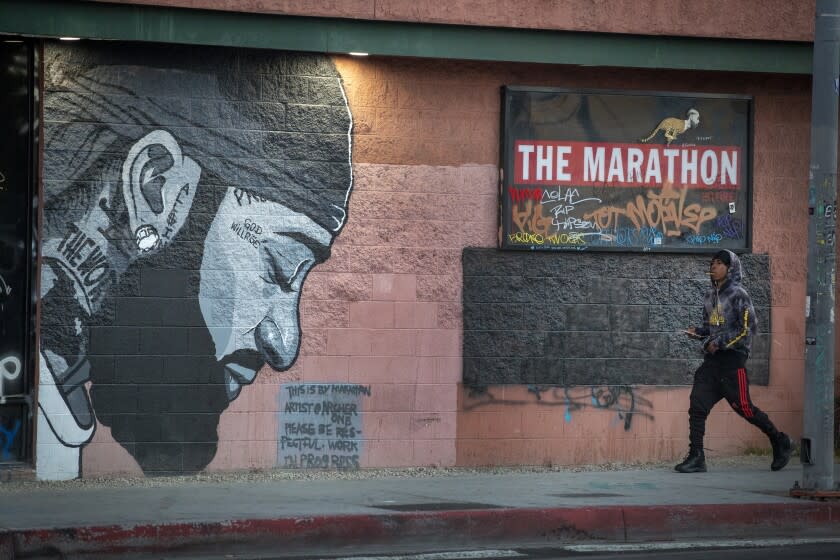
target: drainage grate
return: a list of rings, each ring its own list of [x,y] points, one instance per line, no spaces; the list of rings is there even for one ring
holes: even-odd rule
[[[620,494],[610,493],[553,493],[555,494],[550,494],[551,496],[565,498],[596,498],[619,497],[624,497]]]
[[[437,502],[433,503],[401,504],[375,504],[368,507],[396,511],[438,511],[461,510],[497,509],[506,507],[498,505],[467,502]]]

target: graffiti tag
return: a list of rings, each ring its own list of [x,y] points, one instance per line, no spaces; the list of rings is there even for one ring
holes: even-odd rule
[[[553,229],[553,218],[542,215],[541,207],[532,200],[527,200],[519,207],[512,208],[512,218],[519,231],[538,233],[544,235],[548,235]]]
[[[0,360],[0,398],[4,398],[4,381],[15,381],[20,375],[22,367],[20,359],[15,356],[8,356]]]
[[[571,387],[532,385],[527,390],[535,395],[535,402],[519,399],[496,399],[487,389],[482,393],[480,400],[465,405],[464,410],[470,410],[489,405],[519,405],[532,403],[541,406],[565,407],[564,419],[569,424],[572,420],[572,412],[586,408],[611,411],[616,414],[616,420],[621,422],[625,431],[630,431],[634,416],[653,418],[651,401],[635,394],[632,386],[583,386]]]
[[[745,228],[743,222],[740,218],[736,218],[727,214],[725,214],[718,217],[715,222],[715,225],[720,228],[724,236],[731,239],[740,239],[744,237]]]
[[[584,234],[576,232],[545,235],[539,233],[517,232],[508,234],[508,239],[510,243],[515,243],[537,245],[542,245],[546,244],[553,245],[580,245],[585,244],[584,238]]]
[[[0,425],[0,460],[7,461],[14,458],[11,453],[10,450],[20,429],[21,425],[20,419],[16,419],[11,430],[7,430],[4,426]]]
[[[687,190],[683,189],[678,192],[665,187],[661,192],[648,191],[646,198],[639,195],[624,207],[614,206],[605,206],[584,214],[583,219],[594,221],[600,229],[606,230],[616,226],[621,218],[627,219],[638,229],[645,227],[655,228],[661,231],[667,236],[680,236],[683,228],[688,228],[699,234],[703,224],[717,217],[717,209],[712,206],[704,207],[696,203],[686,205]]]

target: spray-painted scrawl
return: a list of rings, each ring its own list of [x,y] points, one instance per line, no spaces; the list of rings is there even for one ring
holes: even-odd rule
[[[98,423],[111,427],[112,434],[146,472],[189,472],[203,469],[216,454],[218,417],[266,362],[277,371],[289,368],[297,357],[300,340],[298,309],[301,286],[312,267],[328,258],[332,242],[345,223],[352,178],[350,155],[352,119],[338,74],[328,57],[264,52],[141,46],[99,48],[49,45],[45,54],[45,216],[41,301],[43,322],[40,356],[37,468],[40,478],[66,478],[80,475],[80,458]]]

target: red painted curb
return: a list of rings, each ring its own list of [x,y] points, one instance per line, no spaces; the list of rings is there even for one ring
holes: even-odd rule
[[[624,506],[625,525],[630,539],[661,538],[665,535],[674,534],[682,538],[718,536],[722,534],[728,536],[766,535],[785,536],[807,532],[811,534],[832,534],[840,536],[840,504],[833,504],[808,502],[800,504],[781,503],[771,504],[725,504],[682,506]]]
[[[432,537],[440,543],[450,539],[455,543],[495,540],[543,540],[556,542],[590,540],[620,541],[665,540],[694,537],[781,536],[840,534],[840,504],[814,503],[786,504],[741,504],[662,506],[606,506],[602,507],[501,509],[398,513],[381,515],[364,514],[228,521],[224,522],[155,524],[22,530],[0,533],[0,543],[11,536],[16,554],[23,556],[47,549],[70,553],[110,553],[141,550],[158,551],[176,548],[207,545],[265,543],[288,546],[322,545],[383,544]]]

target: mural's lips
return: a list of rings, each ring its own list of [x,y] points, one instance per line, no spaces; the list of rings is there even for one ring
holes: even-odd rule
[[[242,349],[235,352],[223,360],[225,376],[225,382],[228,399],[232,402],[239,394],[243,385],[249,384],[253,382],[259,370],[265,362],[264,358],[257,352],[250,350],[246,350]]]
[[[231,363],[224,366],[225,374],[225,382],[228,400],[232,402],[239,394],[243,385],[252,383],[256,375],[257,371],[246,368],[237,364]]]
[[[221,361],[223,365],[232,364],[236,364],[255,371],[259,370],[266,361],[264,356],[261,353],[254,350],[246,349],[240,349],[225,357]]]

